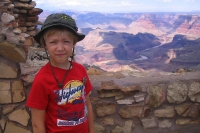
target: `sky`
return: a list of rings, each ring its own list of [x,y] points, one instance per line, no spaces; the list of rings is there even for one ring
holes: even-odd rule
[[[36,4],[37,2],[36,8],[40,8],[44,10],[48,10],[52,11],[57,10],[63,10],[86,11],[101,12],[110,13],[131,12],[183,12],[200,11],[200,0],[35,0]]]

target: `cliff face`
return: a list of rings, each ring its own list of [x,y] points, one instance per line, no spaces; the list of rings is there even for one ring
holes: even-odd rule
[[[83,41],[76,45],[80,48],[77,49],[76,56],[77,61],[84,63],[92,64],[94,63],[98,64],[101,68],[105,66],[106,64],[110,66],[109,64],[114,64],[115,62],[122,61],[120,64],[116,63],[116,66],[111,65],[113,66],[111,67],[120,67],[122,64],[127,63],[127,65],[131,63],[131,60],[137,59],[141,57],[139,52],[144,50],[147,49],[160,45],[159,39],[155,36],[151,34],[147,33],[143,34],[139,33],[135,35],[127,33],[122,33],[110,31],[110,32],[103,30],[95,29],[97,30],[91,31],[89,33]],[[126,62],[128,59],[130,62]],[[84,48],[82,49],[82,51],[80,47]],[[111,70],[107,68],[106,70]]]
[[[184,15],[180,15],[178,19],[178,20],[182,20],[182,23],[176,27],[179,27],[176,29],[176,33],[183,34],[193,35],[196,36],[200,36],[200,17],[198,16]]]
[[[62,11],[73,16],[77,21],[79,28],[90,28],[97,29],[95,28],[106,30],[112,30],[116,31],[136,34],[139,32],[145,33],[145,32],[160,36],[162,35],[169,34],[183,34],[199,36],[200,35],[199,30],[199,24],[200,22],[199,15],[189,14],[189,15],[174,13],[123,13],[105,14],[93,12],[81,13],[69,11]],[[43,21],[51,12],[47,11],[40,15],[40,20]]]
[[[155,14],[143,14],[135,21],[134,21],[128,26],[127,31],[127,32],[131,33],[136,34],[140,32],[141,33],[149,33],[159,36],[163,34],[165,33],[162,30],[161,31],[159,26],[161,26],[157,24],[159,23],[163,23],[162,22],[160,19],[159,21]]]
[[[200,17],[196,15],[184,15],[166,14],[159,15],[153,14],[143,14],[142,16],[135,21],[132,22],[129,26],[129,28],[131,28],[132,33],[140,32],[146,32],[151,33],[157,35],[162,35],[168,33],[189,35],[192,36],[199,36],[200,34]],[[135,29],[135,32],[134,31]]]
[[[139,33],[135,35],[126,33],[108,32],[101,30],[95,30],[95,35],[90,32],[88,36],[79,44],[76,45],[79,46],[79,50],[76,53],[76,59],[82,63],[95,64],[107,71],[113,70],[114,67],[116,69],[125,65],[135,64],[142,68],[146,70],[151,69],[156,69],[168,71],[173,71],[181,67],[195,69],[199,70],[198,66],[200,63],[199,57],[200,41],[199,39],[193,40],[193,38],[189,38],[183,35],[176,35],[171,39],[172,41],[168,43],[163,43],[162,39],[158,38],[152,34],[146,33]],[[112,69],[110,68],[112,63]]]
[[[144,69],[151,69],[153,68],[171,71],[180,67],[199,69],[198,65],[200,64],[199,60],[192,56],[199,56],[193,53],[198,53],[199,45],[199,39],[198,41],[200,31],[199,26],[200,20],[198,15],[179,15],[171,13],[161,13],[159,14],[153,13],[149,14],[125,14],[121,19],[125,16],[131,23],[127,24],[124,29],[119,26],[115,25],[114,29],[112,32],[105,27],[101,27],[100,23],[96,22],[95,25],[98,23],[99,28],[95,30],[90,30],[86,38],[83,42],[80,42],[80,46],[84,47],[87,52],[93,51],[88,58],[92,59],[89,63],[96,63],[101,67],[105,67],[105,64],[112,64],[116,63],[114,67],[119,67],[124,65],[133,63],[140,66]],[[118,23],[123,22],[114,18],[113,23]],[[86,54],[81,54],[81,56],[87,58]],[[174,51],[173,56],[171,55],[171,51]],[[161,66],[165,63],[165,67]]]

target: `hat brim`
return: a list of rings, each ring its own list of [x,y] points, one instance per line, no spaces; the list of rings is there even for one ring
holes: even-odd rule
[[[44,31],[45,30],[50,27],[55,26],[61,26],[65,27],[69,29],[73,32],[75,33],[75,36],[76,34],[78,38],[78,42],[84,39],[85,37],[85,35],[81,33],[79,33],[75,31],[74,32],[74,28],[73,30],[70,26],[62,24],[63,23],[56,23],[58,24],[53,24],[46,26],[45,26],[34,36],[33,37],[38,44],[40,44],[40,38]]]

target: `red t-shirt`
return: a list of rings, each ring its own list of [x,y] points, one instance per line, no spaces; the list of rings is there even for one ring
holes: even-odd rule
[[[66,132],[73,133],[89,133],[88,130],[87,112],[88,114],[86,103],[85,104],[86,99],[85,99],[88,94],[92,89],[92,86],[85,69],[83,66],[77,63],[73,62],[72,67],[69,72],[64,82],[64,88],[59,88],[57,83],[50,68],[50,64],[48,63],[43,67],[40,70],[36,75],[29,95],[26,104],[28,107],[42,110],[46,110],[45,123],[47,133],[62,133]],[[55,67],[52,66],[56,76],[61,83],[67,70]]]

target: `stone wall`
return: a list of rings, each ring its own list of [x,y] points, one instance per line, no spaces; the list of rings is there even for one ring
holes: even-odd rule
[[[200,127],[199,128],[200,113],[199,109],[200,97],[200,71],[196,75],[193,73],[188,74],[179,74],[179,79],[176,74],[176,79],[171,77],[173,75],[170,75],[164,79],[156,82],[155,78],[152,78],[149,83],[146,77],[138,78],[140,77],[131,78],[127,86],[120,86],[119,83],[128,81],[124,78],[118,80],[106,80],[106,78],[102,79],[101,83],[97,89],[97,96],[92,98],[94,108],[95,116],[95,128],[97,133],[164,133],[199,133]],[[180,77],[189,76],[191,74],[192,78],[186,79]],[[140,79],[140,82],[134,81]],[[132,84],[130,83],[132,80]]]
[[[29,110],[25,107],[25,103],[27,95],[27,90],[23,80],[22,81],[22,76],[20,67],[20,63],[25,63],[27,59],[28,49],[29,46],[33,46],[34,42],[32,37],[38,30],[37,25],[42,23],[38,21],[38,16],[42,11],[43,9],[35,8],[36,4],[33,0],[0,0],[0,133],[31,133],[30,114]]]

